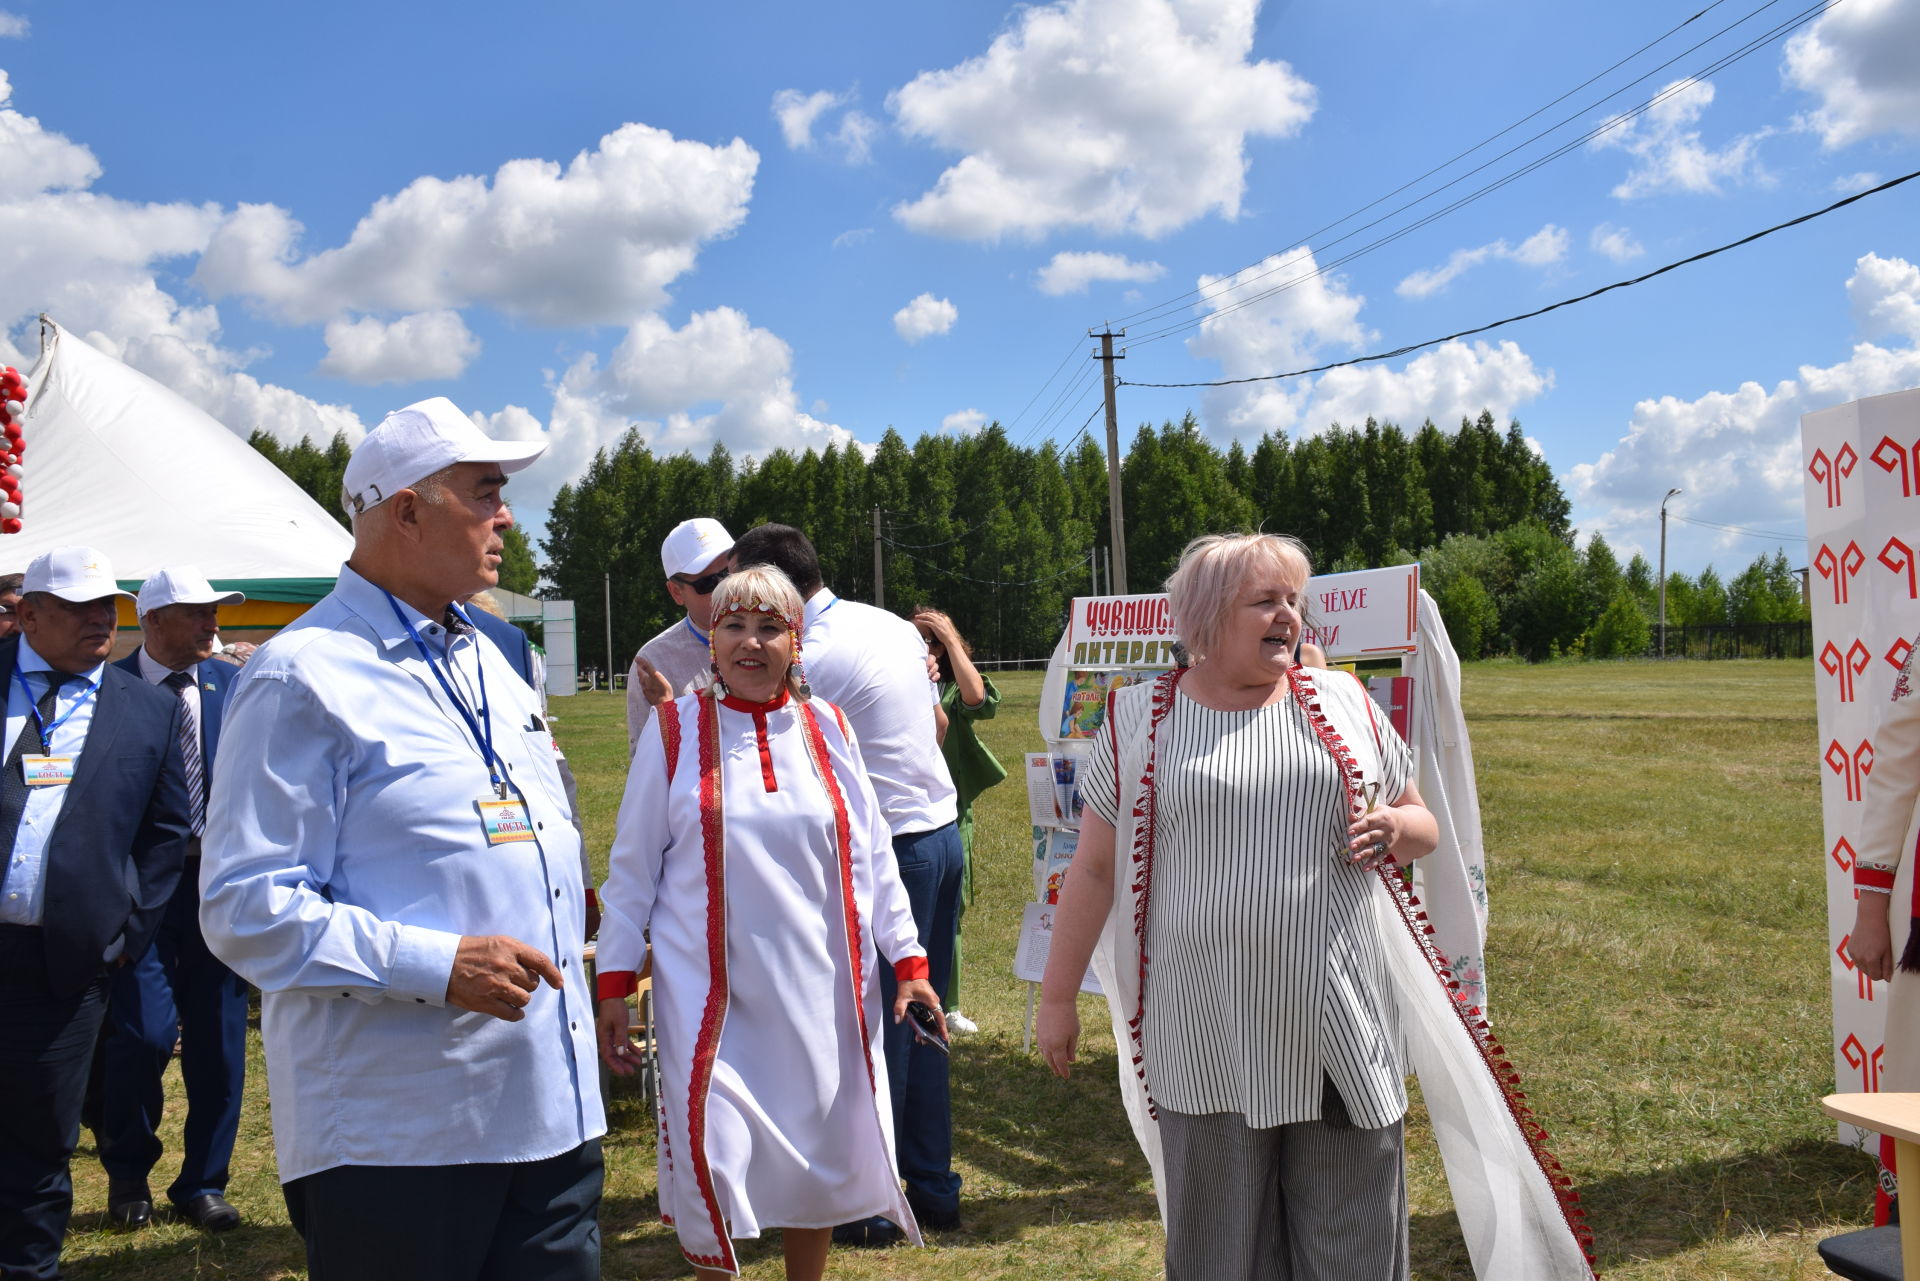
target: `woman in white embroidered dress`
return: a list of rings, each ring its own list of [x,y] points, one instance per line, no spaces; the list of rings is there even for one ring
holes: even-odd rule
[[[1085,808],[1078,852],[1063,890],[1039,1012],[1038,1046],[1056,1073],[1068,1076],[1080,1033],[1074,996],[1104,928],[1130,953],[1113,973],[1133,1009],[1126,1025],[1161,1149],[1168,1281],[1391,1281],[1408,1275],[1407,1226],[1401,1143],[1404,1078],[1371,897],[1376,867],[1432,851],[1437,828],[1413,784],[1410,753],[1350,675],[1297,666],[1309,562],[1298,541],[1266,534],[1204,537],[1190,544],[1166,587],[1175,627],[1195,663],[1162,681],[1117,692],[1081,772]],[[1117,874],[1133,912],[1115,912]]]
[[[714,684],[661,706],[642,733],[632,764],[610,859],[599,948],[599,1041],[609,1069],[623,1075],[636,1068],[625,1007],[651,940],[660,1064],[659,1191],[661,1210],[700,1278],[738,1273],[732,1242],[779,1226],[788,1278],[799,1281],[822,1277],[833,1225],[882,1214],[920,1240],[895,1170],[876,968],[885,956],[899,979],[895,1021],[911,999],[939,1011],[881,814],[849,730],[836,708],[806,690],[798,636],[804,606],[789,581],[775,569],[756,565],[727,577],[713,595]]]

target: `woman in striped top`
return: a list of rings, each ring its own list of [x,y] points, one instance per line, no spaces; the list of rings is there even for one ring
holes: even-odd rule
[[[1068,1075],[1079,1034],[1075,994],[1102,930],[1129,934],[1133,1049],[1162,1152],[1168,1279],[1392,1280],[1408,1275],[1407,1228],[1401,1141],[1405,1075],[1371,895],[1378,867],[1431,853],[1438,833],[1413,784],[1410,752],[1348,674],[1297,666],[1309,562],[1298,541],[1266,534],[1198,538],[1166,585],[1176,630],[1196,661],[1189,670],[1117,693],[1081,773],[1086,814],[1055,927],[1037,1031],[1041,1051],[1057,1074]],[[1115,912],[1116,863],[1123,869],[1132,922]]]

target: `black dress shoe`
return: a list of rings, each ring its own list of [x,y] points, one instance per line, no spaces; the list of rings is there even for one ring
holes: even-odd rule
[[[175,1210],[182,1217],[211,1232],[223,1232],[239,1226],[241,1222],[241,1214],[218,1193],[205,1193],[175,1204]]]
[[[152,1215],[152,1194],[145,1179],[121,1179],[109,1177],[108,1215],[116,1226],[129,1230],[143,1228],[150,1223]]]
[[[832,1231],[831,1238],[834,1244],[859,1248],[884,1248],[892,1246],[905,1239],[904,1231],[890,1220],[882,1216],[875,1216],[870,1218],[836,1226]]]

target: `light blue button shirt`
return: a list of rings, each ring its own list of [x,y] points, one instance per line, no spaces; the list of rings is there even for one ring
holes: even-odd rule
[[[495,649],[399,606],[476,711],[482,667],[496,750],[513,792],[526,801],[535,841],[488,846],[475,802],[493,797],[488,770],[470,732],[380,589],[344,566],[335,591],[259,650],[241,671],[226,711],[203,841],[201,924],[210,948],[263,993],[262,1018],[279,1173],[285,1182],[343,1164],[426,1165],[529,1161],[559,1155],[604,1132],[590,986],[582,971],[584,896],[579,842],[534,693]],[[460,937],[509,934],[554,958],[564,989],[540,985],[517,1023],[446,1006],[445,995]]]
[[[44,905],[45,849],[66,801],[67,785],[45,785],[29,788],[21,821],[0,882],[0,923],[41,925]],[[57,699],[50,725],[56,725],[46,754],[78,757],[84,747],[104,670],[104,663],[81,675],[68,675]],[[4,743],[0,748],[0,760],[8,759],[22,730],[29,734],[28,752],[37,752],[31,708],[44,693],[50,667],[22,634],[16,664],[33,693],[31,702],[22,691],[19,679],[8,678]]]

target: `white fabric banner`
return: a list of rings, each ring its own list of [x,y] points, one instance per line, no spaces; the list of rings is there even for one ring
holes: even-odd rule
[[[1920,1089],[1920,1062],[1889,1059],[1883,1041],[1888,985],[1867,980],[1857,972],[1845,950],[1856,912],[1852,854],[1860,828],[1864,780],[1873,767],[1872,735],[1920,623],[1915,547],[1920,545],[1920,389],[1865,399],[1802,416],[1801,432],[1818,717],[1817,760],[1822,786],[1835,1079],[1838,1092]],[[1914,858],[1904,860],[1892,908],[1895,956],[1899,954],[1910,910]],[[1859,1131],[1842,1125],[1840,1141],[1858,1144]]]

